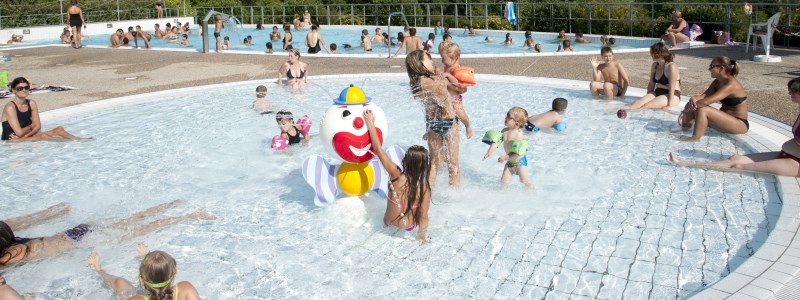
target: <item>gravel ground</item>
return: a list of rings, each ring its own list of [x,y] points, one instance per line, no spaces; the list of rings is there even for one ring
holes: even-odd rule
[[[12,57],[12,61],[0,64],[0,70],[9,70],[10,77],[25,76],[36,84],[76,86],[79,90],[35,95],[42,111],[98,100],[141,93],[210,84],[260,79],[271,81],[276,78],[279,65],[286,60],[286,55],[208,54],[181,52],[96,48],[75,49],[55,46],[28,49],[4,50],[6,56]],[[676,51],[676,61],[681,68],[681,80],[683,95],[701,93],[710,83],[707,67],[713,57],[725,54],[741,63],[740,79],[748,92],[749,110],[791,125],[798,114],[798,107],[788,100],[786,84],[789,79],[800,76],[800,49],[777,49],[774,54],[783,57],[782,63],[758,63],[751,60],[753,52],[745,53],[744,46],[711,46]],[[534,76],[590,80],[589,56],[540,56],[507,58],[463,58],[461,64],[474,67],[477,73]],[[303,54],[302,60],[308,63],[311,75],[405,72],[403,59],[309,57]],[[620,53],[614,56],[626,67],[634,87],[647,88],[651,58],[648,53]]]

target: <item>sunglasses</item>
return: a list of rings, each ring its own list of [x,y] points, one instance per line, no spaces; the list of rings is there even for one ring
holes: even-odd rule
[[[18,86],[13,89],[18,92],[23,91],[30,91],[30,86]]]
[[[710,70],[716,67],[722,67],[722,65],[718,65],[710,64],[708,69]]]

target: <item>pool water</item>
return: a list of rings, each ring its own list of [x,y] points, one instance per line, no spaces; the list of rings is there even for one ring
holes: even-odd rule
[[[505,38],[506,31],[489,31],[477,30],[477,35],[466,35],[463,29],[452,29],[453,42],[458,43],[464,55],[477,54],[487,54],[492,55],[533,53],[533,50],[523,46],[525,41],[524,32],[511,32],[514,44],[509,46],[501,45]],[[346,54],[366,54],[360,44],[361,29],[367,29],[372,37],[375,33],[375,26],[323,26],[320,31],[326,44],[337,43],[339,53]],[[231,50],[262,52],[266,50],[265,42],[270,42],[269,37],[272,25],[265,25],[265,30],[256,30],[251,26],[240,28],[224,28],[221,33],[221,39],[228,35],[232,46]],[[197,35],[199,26],[194,26],[192,30],[193,34],[188,36],[191,47],[185,47],[178,45],[177,41],[173,43],[154,38],[151,42],[153,47],[160,48],[171,48],[196,49],[202,52],[202,37]],[[643,48],[647,49],[659,39],[615,37],[618,41],[614,48],[618,50]],[[532,34],[536,43],[542,44],[544,53],[551,53],[556,51],[561,43],[555,39],[558,34],[537,32]],[[310,30],[306,29],[297,31],[292,29],[293,40],[292,45],[305,54],[308,48],[305,44],[305,38]],[[598,37],[591,36],[589,44],[572,43],[574,51],[584,51],[599,52],[601,46]],[[83,45],[110,46],[109,34],[103,35],[91,35],[89,39],[84,41]],[[389,49],[383,44],[373,43],[373,51],[369,54],[387,55]],[[419,28],[417,34],[424,42],[433,30],[429,28]],[[272,42],[275,52],[282,52],[282,40]],[[249,35],[253,37],[253,46],[243,46],[243,39]],[[39,44],[60,44],[60,40],[56,40],[32,42]],[[438,45],[442,40],[442,36],[437,36],[435,42],[436,48],[433,53],[438,53]],[[215,40],[211,33],[209,47],[213,52]],[[392,36],[396,37],[397,32],[403,27],[392,27]],[[484,41],[487,36],[491,36],[495,40],[491,43]],[[144,28],[149,34],[153,32],[153,28]],[[284,32],[279,25],[279,31],[283,38]],[[387,32],[388,27],[381,27],[382,32]],[[144,48],[144,43],[139,39],[139,46]],[[352,48],[345,48],[344,44],[350,44]],[[396,51],[398,47],[392,46],[392,52]],[[213,30],[212,24],[209,29]],[[574,35],[569,36],[574,39]]]
[[[105,270],[133,281],[139,269],[134,247],[139,241],[170,253],[178,260],[178,280],[190,280],[205,299],[303,298],[409,298],[423,294],[427,297],[526,298],[686,298],[733,271],[763,243],[781,212],[773,176],[726,173],[677,167],[665,162],[669,150],[689,159],[717,159],[733,153],[753,152],[744,144],[726,135],[711,133],[694,144],[676,142],[668,130],[675,126],[675,114],[661,111],[631,111],[627,119],[618,119],[613,111],[622,103],[592,100],[583,82],[502,76],[478,76],[479,83],[464,96],[466,110],[472,119],[476,137],[461,140],[461,189],[449,190],[445,172],[440,172],[430,208],[429,244],[419,245],[412,234],[381,227],[385,200],[373,195],[343,199],[326,208],[313,205],[313,191],[303,180],[300,169],[303,160],[312,154],[326,155],[314,124],[311,142],[278,153],[268,149],[272,137],[280,132],[272,115],[258,115],[249,108],[257,85],[266,83],[275,106],[318,121],[334,96],[351,82],[362,87],[386,113],[389,126],[386,145],[425,145],[423,109],[410,95],[406,74],[370,74],[311,78],[305,94],[296,94],[262,81],[204,87],[144,95],[127,104],[75,113],[43,113],[44,129],[59,124],[78,135],[98,138],[89,143],[54,143],[2,144],[0,163],[10,171],[0,174],[1,218],[22,215],[64,200],[73,205],[71,215],[18,233],[22,237],[49,235],[81,222],[104,223],[175,198],[187,199],[187,203],[163,213],[170,216],[201,208],[218,216],[217,221],[187,221],[129,241],[116,241],[114,232],[92,234],[69,253],[45,261],[26,263],[4,270],[4,276],[20,293],[40,293],[44,299],[110,299],[113,294],[86,265],[85,259],[91,251],[99,251]],[[484,131],[502,128],[506,110],[519,105],[532,114],[548,111],[555,96],[568,98],[567,131],[559,134],[549,129],[526,135],[533,193],[522,189],[516,177],[505,191],[500,189],[499,149],[489,160],[481,160],[488,147],[479,141]]]

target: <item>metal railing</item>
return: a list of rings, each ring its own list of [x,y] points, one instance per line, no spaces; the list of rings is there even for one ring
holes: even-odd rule
[[[413,27],[430,27],[440,20],[445,27],[458,28],[469,26],[481,29],[510,30],[516,29],[552,32],[564,29],[568,32],[582,32],[590,34],[599,34],[656,37],[661,35],[671,21],[671,11],[679,9],[689,24],[699,24],[704,30],[703,39],[709,40],[715,30],[731,32],[734,39],[744,40],[750,23],[764,21],[772,14],[779,11],[783,13],[781,24],[800,32],[800,3],[754,3],[752,15],[743,14],[743,3],[682,3],[672,2],[656,3],[541,2],[537,3],[516,3],[517,26],[511,26],[502,16],[505,3],[409,3],[387,4],[338,4],[218,7],[194,7],[195,15],[202,15],[206,11],[212,9],[236,16],[245,23],[267,23],[271,24],[292,23],[294,17],[302,16],[303,11],[308,10],[317,24],[384,26],[389,12],[403,12]],[[787,45],[800,46],[800,39],[777,35],[775,42]]]
[[[516,4],[517,26],[511,26],[502,16],[505,3],[403,3],[381,4],[320,4],[265,6],[209,7],[187,8],[186,0],[182,0],[179,7],[165,7],[165,16],[189,15],[202,16],[211,9],[235,16],[243,22],[252,24],[260,22],[274,24],[291,23],[295,16],[300,17],[305,9],[310,11],[315,24],[385,26],[387,21],[386,16],[391,12],[404,12],[411,26],[431,27],[439,20],[445,27],[460,28],[471,26],[480,29],[510,30],[514,29],[552,32],[564,29],[569,32],[583,32],[589,34],[600,34],[654,37],[659,36],[668,25],[672,10],[680,9],[689,24],[699,24],[705,32],[701,38],[708,40],[714,30],[729,31],[735,40],[744,40],[750,23],[764,21],[775,12],[782,12],[780,23],[793,31],[800,31],[800,3],[753,3],[753,14],[745,15],[742,10],[743,3],[733,3],[665,2],[661,3],[563,2],[528,2]],[[88,22],[96,22],[154,17],[153,0],[82,0],[81,4]],[[1,5],[0,10],[0,28],[64,24],[65,0],[59,0],[47,5],[53,9],[36,9],[31,15],[25,10],[14,11],[14,5]],[[800,38],[776,35],[774,43],[800,47]],[[123,9],[132,3],[144,3],[135,9]]]
[[[27,4],[11,4],[4,0],[0,8],[0,29],[53,25],[66,25],[66,11],[71,4],[70,0],[61,0],[49,1],[45,3],[32,1]],[[90,23],[141,19],[153,19],[157,17],[154,0],[83,0],[79,2],[83,12],[85,21]],[[164,1],[162,17],[166,18],[184,16],[188,13],[186,0],[181,0],[179,5],[170,5],[168,1]]]

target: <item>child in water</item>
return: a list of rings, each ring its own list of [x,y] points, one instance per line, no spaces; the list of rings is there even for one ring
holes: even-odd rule
[[[566,113],[568,102],[565,98],[555,98],[552,103],[552,108],[550,111],[529,117],[525,126],[526,131],[538,132],[542,128],[553,128],[557,131],[562,131],[566,129],[566,124],[563,118],[563,114]]]
[[[525,109],[518,107],[512,107],[507,113],[505,120],[506,127],[501,131],[490,131],[485,134],[483,141],[490,145],[483,159],[486,160],[498,146],[502,142],[506,154],[502,155],[498,158],[498,162],[506,162],[501,177],[501,183],[505,186],[511,179],[513,175],[519,175],[520,181],[526,189],[530,189],[531,185],[528,180],[527,167],[527,159],[525,155],[528,145],[522,133],[522,128],[528,119],[528,115]]]
[[[294,122],[292,113],[288,111],[279,111],[276,115],[276,120],[278,124],[281,131],[280,137],[288,140],[288,145],[298,144],[302,141],[309,141],[309,135],[303,135],[301,131],[298,127]]]
[[[229,49],[231,47],[230,40],[229,36],[225,36],[222,45],[222,49]]]
[[[429,175],[431,168],[431,161],[428,151],[423,146],[415,145],[409,147],[402,161],[402,169],[394,163],[384,151],[374,125],[375,117],[370,110],[365,110],[363,116],[370,138],[371,146],[382,165],[389,175],[388,198],[387,206],[384,217],[384,225],[397,227],[410,232],[418,226],[417,240],[423,243],[427,242],[428,212],[430,205],[431,189],[429,179]]]
[[[146,295],[137,294],[137,291],[133,284],[123,278],[112,275],[103,270],[99,261],[99,255],[95,252],[88,257],[88,264],[91,269],[100,275],[105,286],[114,290],[115,294],[121,299],[132,299],[136,300],[153,299],[182,299],[189,300],[200,299],[199,295],[196,289],[190,282],[186,281],[176,282],[175,277],[177,270],[177,264],[174,258],[166,252],[160,251],[156,251],[148,252],[147,247],[143,244],[138,244],[137,249],[140,261],[138,281]]]
[[[271,107],[271,102],[266,98],[267,94],[267,88],[263,85],[259,85],[256,90],[256,94],[257,98],[253,101],[252,106],[253,109],[260,114],[269,114],[274,112],[268,109]]]
[[[445,68],[444,73],[450,83],[447,87],[448,91],[453,102],[453,107],[458,118],[464,125],[466,129],[466,134],[467,138],[471,138],[473,134],[469,118],[466,113],[463,106],[463,94],[467,92],[466,86],[459,84],[458,80],[452,75],[453,69],[460,67],[460,49],[457,43],[450,43],[443,47],[440,55]]]
[[[182,46],[190,47],[190,44],[188,40],[188,35],[186,34],[181,34],[182,38],[180,44]]]

